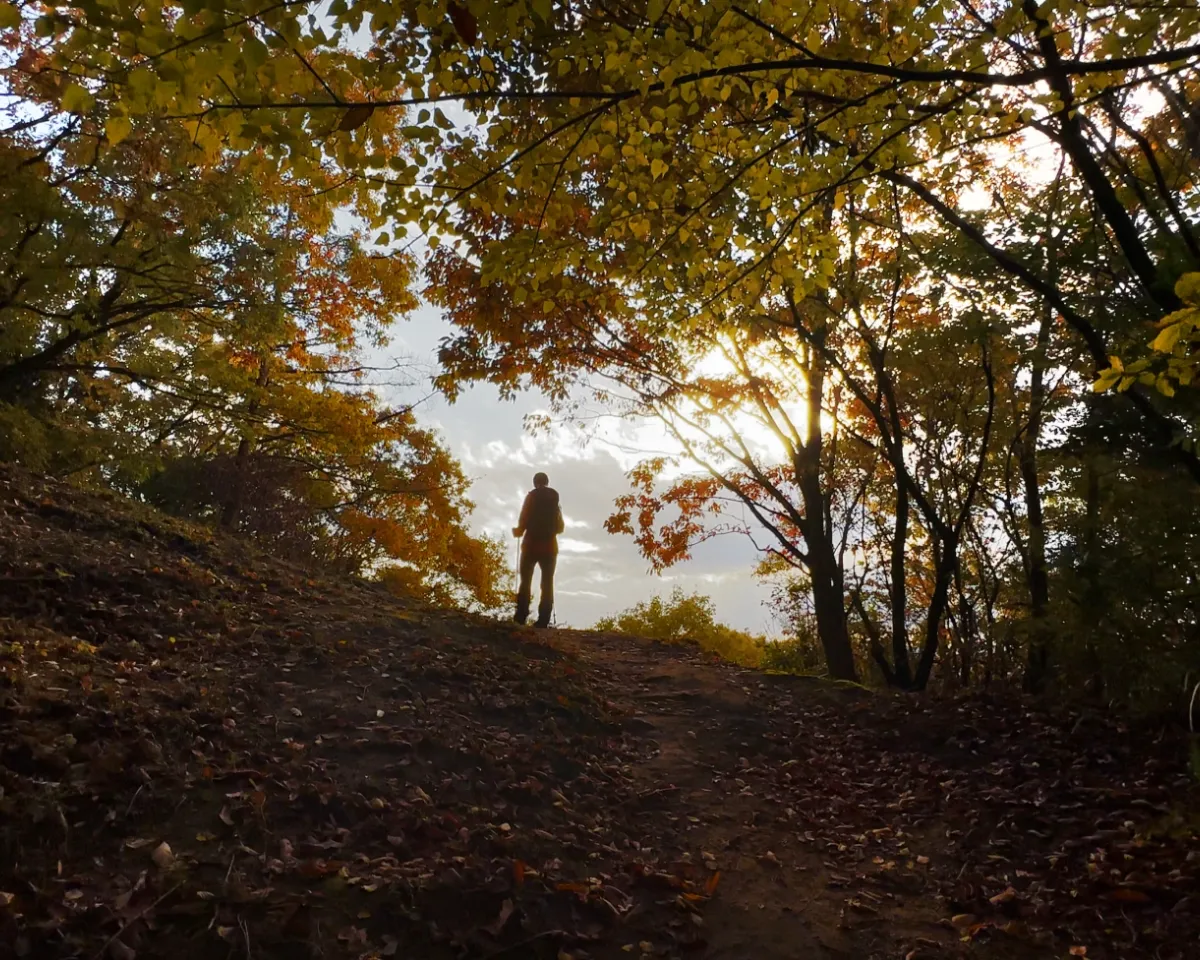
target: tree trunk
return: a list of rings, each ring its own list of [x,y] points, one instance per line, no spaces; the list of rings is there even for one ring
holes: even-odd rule
[[[912,686],[912,673],[910,664],[907,613],[906,551],[910,509],[909,495],[903,479],[896,475],[895,521],[890,562],[890,590],[892,629],[892,647],[893,669],[896,685],[905,690]]]
[[[1050,635],[1048,619],[1049,597],[1049,583],[1046,555],[1046,538],[1037,457],[1045,397],[1044,373],[1046,345],[1053,317],[1047,307],[1039,328],[1031,373],[1029,418],[1018,455],[1018,459],[1029,529],[1027,549],[1027,585],[1030,599],[1031,625],[1028,660],[1024,679],[1027,691],[1041,693],[1048,679]]]
[[[843,572],[839,563],[828,505],[828,493],[822,482],[824,440],[821,421],[827,366],[823,347],[827,330],[823,327],[814,333],[819,347],[810,350],[807,373],[808,391],[804,442],[796,451],[793,465],[804,508],[804,521],[800,529],[809,555],[807,566],[811,582],[819,637],[830,674],[836,679],[858,681],[858,676],[846,618]]]
[[[956,536],[948,535],[935,543],[934,567],[935,571],[935,582],[927,612],[926,634],[911,689],[919,692],[926,688],[933,670],[940,641],[940,630],[949,602],[949,596],[954,570],[958,562]]]
[[[1100,471],[1094,457],[1089,457],[1085,464],[1086,474],[1084,552],[1081,573],[1084,584],[1081,616],[1085,641],[1085,656],[1090,676],[1088,683],[1088,694],[1098,698],[1103,697],[1105,684],[1099,655],[1095,640],[1102,619],[1104,607],[1104,593],[1100,578],[1101,567],[1099,554],[1102,532]]]
[[[249,436],[242,436],[235,457],[229,493],[224,502],[219,520],[219,528],[228,531],[235,529],[241,511],[245,490],[246,479],[245,475],[248,461],[256,446],[254,438]],[[260,390],[268,385],[270,368],[266,354],[260,357],[259,371],[256,380],[256,387]],[[256,390],[247,407],[248,417],[254,417],[261,405],[261,400]]]
[[[849,634],[845,609],[843,579],[831,554],[830,558],[810,565],[810,575],[818,633],[830,675],[835,679],[857,681],[858,676]]]

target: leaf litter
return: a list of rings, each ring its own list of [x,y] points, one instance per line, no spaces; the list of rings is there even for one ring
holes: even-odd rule
[[[327,579],[137,507],[0,468],[0,957],[286,957],[567,958],[723,956],[1184,958],[1200,936],[1195,788],[1186,775],[1186,753],[1169,733],[1154,739],[1105,715],[1045,711],[1015,697],[945,701],[874,696],[802,678],[770,677],[714,661],[695,650],[573,630],[537,635],[479,618],[423,608],[363,583]]]

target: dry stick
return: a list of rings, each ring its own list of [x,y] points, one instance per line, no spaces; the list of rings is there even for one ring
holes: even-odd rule
[[[180,882],[168,890],[154,901],[143,909],[121,926],[119,930],[107,940],[97,953],[93,955],[93,960],[100,960],[112,944],[125,933],[130,926],[140,920],[148,913],[181,888],[184,883]]]

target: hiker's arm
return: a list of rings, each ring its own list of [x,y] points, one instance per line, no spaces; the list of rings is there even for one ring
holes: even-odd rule
[[[561,534],[565,531],[565,525],[563,516],[560,505],[556,509],[557,516],[556,525],[556,533]]]

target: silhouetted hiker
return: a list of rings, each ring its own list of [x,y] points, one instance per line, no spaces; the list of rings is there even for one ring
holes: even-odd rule
[[[558,492],[550,487],[547,475],[539,471],[533,478],[534,488],[526,495],[520,515],[518,526],[513,528],[513,536],[522,537],[519,560],[519,584],[515,621],[524,625],[529,614],[531,601],[531,583],[534,567],[539,566],[541,570],[541,582],[536,627],[549,626],[553,605],[553,581],[558,551],[557,536],[564,528]]]

